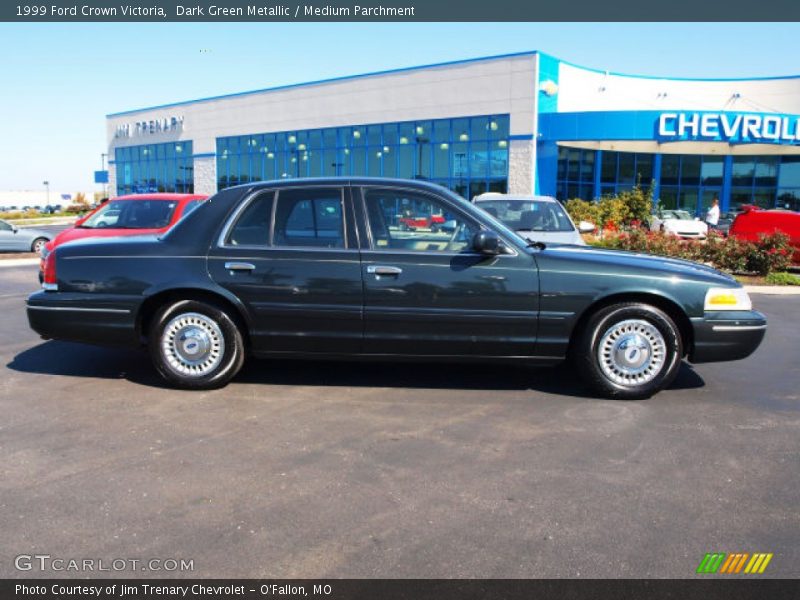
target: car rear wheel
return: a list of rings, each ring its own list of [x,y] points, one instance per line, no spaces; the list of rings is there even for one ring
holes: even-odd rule
[[[31,247],[31,251],[41,255],[41,253],[45,246],[48,240],[45,238],[38,238],[33,241]]]
[[[237,325],[226,311],[212,304],[191,300],[184,300],[162,307],[156,314],[149,332],[148,345],[152,360],[159,374],[173,386],[188,389],[212,389],[224,386],[236,375],[243,365],[245,354],[243,336]]]
[[[641,303],[621,303],[604,308],[591,317],[576,341],[573,354],[581,375],[594,391],[605,397],[620,399],[644,399],[667,387],[678,373],[683,353],[681,337],[678,328],[668,315],[656,307]]]

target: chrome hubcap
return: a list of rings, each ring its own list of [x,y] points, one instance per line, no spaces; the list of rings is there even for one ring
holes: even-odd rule
[[[644,320],[632,319],[617,323],[607,330],[601,338],[598,348],[598,358],[602,372],[610,381],[623,386],[638,386],[652,381],[660,372],[665,364],[666,352],[666,343],[662,334],[655,326]]]
[[[162,337],[162,351],[170,368],[178,374],[197,377],[203,376],[214,370],[220,363],[224,355],[224,337],[220,328],[211,318],[199,313],[186,313],[175,317],[165,327]]]

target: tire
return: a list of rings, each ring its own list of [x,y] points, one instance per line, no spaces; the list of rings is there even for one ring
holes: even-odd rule
[[[41,252],[45,245],[49,241],[45,238],[36,238],[31,245],[31,251],[41,255]]]
[[[182,300],[160,308],[154,318],[148,334],[148,348],[155,368],[169,384],[183,389],[206,390],[225,386],[238,372],[244,363],[245,349],[242,333],[230,315],[224,310],[212,304],[193,300]]]
[[[577,337],[572,356],[584,381],[598,394],[607,398],[627,400],[644,399],[669,386],[677,375],[683,354],[682,342],[679,330],[672,319],[660,309],[644,303],[620,303],[603,308],[591,317]]]

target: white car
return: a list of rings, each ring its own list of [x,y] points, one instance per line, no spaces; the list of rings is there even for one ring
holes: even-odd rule
[[[531,196],[494,193],[486,193],[475,197],[473,203],[528,241],[561,244],[586,245],[580,234],[593,232],[596,226],[586,221],[581,221],[577,228],[562,205],[554,198],[546,196]]]
[[[708,232],[708,225],[684,210],[661,210],[651,216],[650,223],[650,229],[653,231],[658,231],[675,235],[687,239],[706,239]]]

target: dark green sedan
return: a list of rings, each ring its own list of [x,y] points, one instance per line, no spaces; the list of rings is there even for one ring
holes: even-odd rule
[[[63,245],[47,257],[42,291],[29,297],[27,311],[31,327],[45,338],[148,347],[157,371],[171,384],[192,390],[224,386],[237,374],[247,356],[346,359],[551,363],[569,358],[598,395],[624,399],[645,398],[671,384],[684,357],[695,363],[741,359],[751,354],[762,341],[767,325],[763,315],[753,310],[748,295],[734,279],[711,268],[690,262],[576,246],[556,246],[523,240],[497,220],[441,187],[417,181],[331,178],[258,183],[223,190],[161,237],[93,239]],[[411,220],[420,225],[402,227]]]

